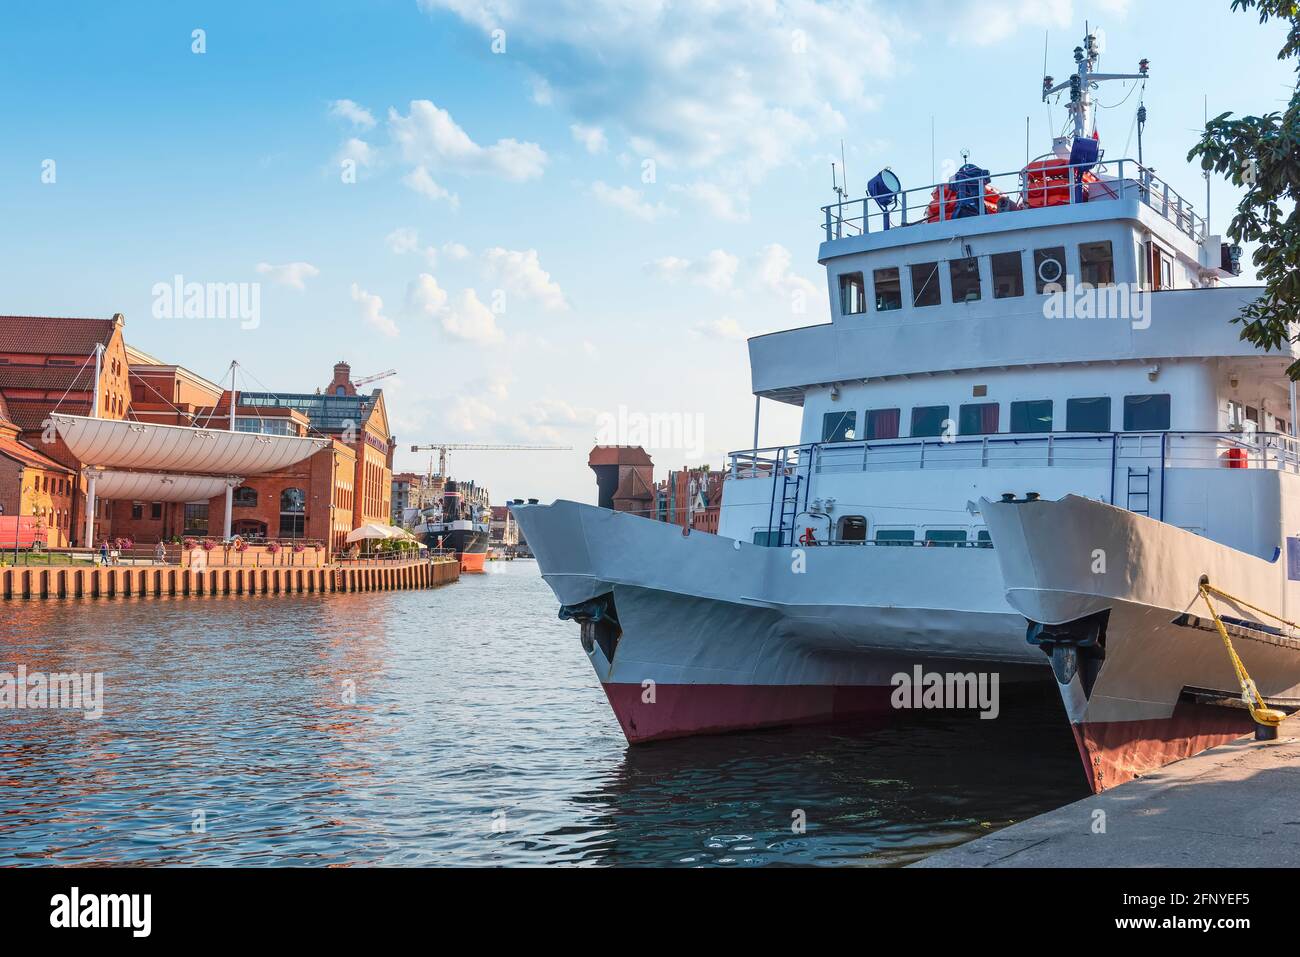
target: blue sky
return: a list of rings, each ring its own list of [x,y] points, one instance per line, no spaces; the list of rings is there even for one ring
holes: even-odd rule
[[[698,423],[683,442],[651,450],[660,469],[710,461],[750,442],[752,411],[744,337],[826,319],[824,281],[816,259],[819,206],[831,200],[829,163],[845,142],[851,193],[887,164],[910,186],[931,182],[931,116],[939,169],[968,149],[974,162],[999,172],[1023,164],[1026,115],[1036,155],[1051,147],[1046,108],[1038,101],[1046,31],[1051,75],[1067,77],[1086,19],[1106,30],[1102,69],[1128,72],[1148,57],[1146,159],[1202,209],[1205,183],[1185,161],[1209,93],[1209,112],[1278,110],[1295,78],[1275,57],[1284,32],[1214,2],[1077,2],[724,0],[684,3],[648,0],[386,0],[273,4],[237,2],[9,5],[0,16],[0,104],[6,132],[0,156],[0,198],[7,223],[0,273],[4,313],[127,317],[128,342],[215,379],[233,358],[272,391],[309,391],[328,381],[332,362],[346,357],[357,375],[398,368],[383,384],[398,440],[572,444],[574,453],[454,455],[452,472],[484,481],[497,497],[592,498],[595,486],[584,459],[604,416],[681,414]],[[261,282],[261,319],[255,329],[224,318],[155,319],[153,286],[180,273],[188,282]],[[1136,95],[1099,116],[1103,144],[1112,158],[1129,153]],[[797,412],[765,404],[764,443],[795,440]],[[1215,182],[1212,214],[1220,232],[1235,198],[1231,188]],[[1130,91],[1112,85],[1098,99],[1114,105]],[[422,468],[427,459],[401,453],[398,468]],[[204,30],[205,53],[192,52],[194,29]],[[355,161],[356,182],[343,182],[343,162]],[[54,182],[41,182],[44,161],[54,160]]]

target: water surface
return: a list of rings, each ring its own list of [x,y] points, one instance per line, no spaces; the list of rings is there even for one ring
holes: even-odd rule
[[[581,650],[575,625],[557,620],[555,600],[531,561],[489,563],[489,573],[434,590],[328,596],[23,601],[0,602],[0,671],[104,672],[104,717],[90,722],[74,712],[0,710],[0,864],[269,865],[469,865],[566,863],[592,865],[886,865],[906,863],[1085,795],[1077,753],[1055,695],[1006,701],[998,721],[931,714],[879,729],[848,725],[750,733],[628,747]],[[801,811],[807,832],[791,830]]]

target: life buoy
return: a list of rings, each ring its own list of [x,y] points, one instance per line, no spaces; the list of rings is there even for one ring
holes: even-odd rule
[[[815,545],[816,541],[814,529],[811,527],[806,527],[804,532],[799,539],[799,544],[804,546]]]

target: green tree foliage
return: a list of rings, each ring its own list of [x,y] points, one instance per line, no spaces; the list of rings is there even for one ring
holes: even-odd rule
[[[1200,156],[1202,168],[1217,172],[1245,191],[1227,233],[1235,243],[1259,243],[1252,260],[1265,289],[1260,297],[1246,306],[1233,321],[1243,323],[1242,338],[1267,350],[1281,349],[1300,338],[1295,322],[1300,321],[1300,214],[1296,205],[1300,195],[1300,82],[1296,86],[1285,112],[1234,119],[1231,113],[1220,114],[1208,123],[1201,139],[1188,155],[1189,160]],[[1294,0],[1232,0],[1233,11],[1257,11],[1261,25],[1275,19],[1289,22],[1286,40],[1278,55],[1279,60],[1295,59],[1300,74],[1300,4]],[[1300,360],[1288,368],[1289,377],[1300,380]]]

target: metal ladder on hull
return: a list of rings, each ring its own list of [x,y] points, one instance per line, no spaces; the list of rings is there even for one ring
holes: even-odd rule
[[[1151,468],[1128,466],[1126,480],[1126,509],[1135,514],[1150,516],[1150,496]]]

